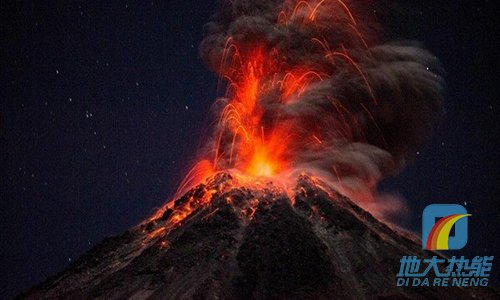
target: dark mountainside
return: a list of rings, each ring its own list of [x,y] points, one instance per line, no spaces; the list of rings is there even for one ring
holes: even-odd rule
[[[399,269],[399,260],[404,255],[430,256],[423,252],[417,241],[388,227],[346,198],[328,189],[317,178],[301,175],[293,189],[286,191],[269,182],[259,187],[241,185],[235,177],[224,173],[189,191],[157,219],[140,225],[120,236],[108,238],[88,252],[62,273],[33,288],[18,299],[384,299],[429,298],[457,299],[468,298],[498,298],[497,294],[488,290],[475,291],[456,288],[397,288],[395,276]]]

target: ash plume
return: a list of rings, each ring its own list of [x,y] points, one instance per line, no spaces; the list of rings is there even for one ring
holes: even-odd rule
[[[213,105],[216,116],[213,136],[204,151],[206,157],[215,161],[215,170],[229,169],[252,170],[266,168],[266,164],[255,160],[269,160],[269,174],[292,173],[306,170],[320,175],[337,188],[360,202],[372,202],[376,200],[376,186],[380,180],[401,170],[430,135],[433,127],[442,115],[443,87],[442,70],[438,59],[415,42],[385,40],[380,25],[376,24],[373,3],[366,1],[323,0],[319,1],[236,0],[224,2],[220,10],[206,26],[206,35],[200,47],[201,56],[209,68],[221,77],[221,82],[227,82],[227,92]]]

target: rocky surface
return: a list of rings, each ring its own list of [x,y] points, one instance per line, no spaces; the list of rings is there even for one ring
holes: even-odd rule
[[[223,174],[191,190],[155,217],[117,237],[108,238],[85,254],[66,270],[20,296],[19,299],[381,299],[430,298],[458,299],[467,298],[499,298],[493,291],[478,291],[455,288],[400,288],[395,286],[396,276],[400,266],[399,260],[404,255],[430,256],[422,251],[418,242],[386,226],[349,200],[334,191],[326,189],[318,180],[304,175],[297,180],[295,186],[287,191],[270,183],[263,185],[240,185],[230,174]]]

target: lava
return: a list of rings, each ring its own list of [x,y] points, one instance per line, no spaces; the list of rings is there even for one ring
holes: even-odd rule
[[[214,193],[221,191],[203,191],[204,182],[223,172],[228,172],[238,179],[229,181],[233,185],[265,186],[266,181],[278,182],[285,192],[290,179],[305,172],[357,201],[376,202],[376,186],[381,179],[400,170],[412,156],[413,150],[425,141],[441,111],[442,86],[439,63],[434,56],[413,44],[392,44],[382,40],[378,31],[371,1],[312,0],[256,1],[236,0],[222,4],[221,10],[207,26],[205,38],[200,47],[200,53],[209,68],[219,76],[218,90],[222,95],[214,105],[215,117],[212,134],[200,152],[198,161],[181,182],[171,201],[153,215],[147,222],[159,220],[168,214],[168,223],[163,229],[151,232],[150,237],[162,235],[174,228],[195,210],[209,204]],[[195,186],[199,186],[199,195],[183,195]]]

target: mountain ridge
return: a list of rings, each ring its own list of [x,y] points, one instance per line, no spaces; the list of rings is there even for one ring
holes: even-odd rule
[[[492,291],[455,288],[399,288],[395,286],[400,258],[404,255],[430,256],[431,252],[424,252],[417,241],[407,234],[403,234],[381,222],[347,198],[327,187],[317,178],[307,175],[300,175],[291,189],[282,188],[278,183],[268,181],[239,184],[237,176],[222,173],[193,188],[158,212],[150,219],[119,236],[108,238],[87,252],[63,272],[34,287],[17,299],[284,299],[288,298],[311,299],[341,299],[466,298],[475,297],[479,299],[496,297]]]

